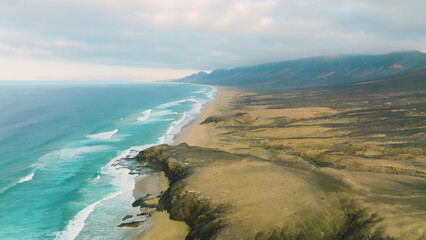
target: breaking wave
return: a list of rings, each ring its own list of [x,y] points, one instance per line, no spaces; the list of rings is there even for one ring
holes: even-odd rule
[[[149,109],[142,112],[143,115],[142,116],[137,118],[138,121],[141,122],[148,120],[151,114],[152,110],[153,109]]]
[[[22,178],[17,182],[20,183],[26,182],[32,180],[35,174],[33,171],[32,173],[31,173],[28,175]]]
[[[101,133],[87,135],[86,137],[94,139],[98,139],[105,140],[110,139],[117,133],[118,133],[119,130],[117,129],[114,130],[105,132],[101,132]]]
[[[58,233],[55,239],[60,240],[74,240],[79,234],[84,227],[85,225],[86,220],[89,216],[95,209],[97,205],[104,201],[112,199],[116,197],[122,193],[120,192],[116,192],[88,206],[79,212],[77,214],[67,225],[64,231]]]

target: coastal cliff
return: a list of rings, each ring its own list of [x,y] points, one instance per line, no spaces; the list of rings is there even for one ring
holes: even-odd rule
[[[187,239],[400,239],[417,240],[426,238],[426,199],[425,190],[426,182],[424,129],[425,123],[425,70],[407,75],[358,84],[321,88],[308,88],[293,90],[277,89],[266,91],[246,91],[228,88],[220,88],[216,99],[178,143],[189,143],[175,146],[163,145],[146,149],[137,156],[141,164],[157,171],[164,171],[169,180],[169,186],[159,201],[158,209],[167,211],[172,219],[184,222],[189,226],[189,233],[185,232]]]
[[[353,199],[345,184],[337,179],[327,176],[304,164],[292,164],[276,161],[269,161],[248,155],[227,153],[222,151],[181,144],[177,146],[163,145],[149,148],[139,153],[137,157],[143,166],[165,173],[171,184],[160,200],[157,209],[169,211],[171,219],[185,222],[191,227],[186,239],[374,239],[383,239],[379,229],[374,228],[379,219],[365,210]]]

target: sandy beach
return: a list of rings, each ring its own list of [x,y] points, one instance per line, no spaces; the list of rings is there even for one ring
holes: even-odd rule
[[[162,211],[160,212],[155,212],[144,224],[148,227],[138,234],[135,239],[162,240],[175,240],[184,239],[188,232],[188,226],[183,222],[170,220],[168,212]],[[146,176],[136,183],[134,192],[135,200],[147,194],[151,194],[153,196],[157,196],[168,188],[168,180],[163,172],[157,172],[152,175]],[[155,198],[146,203],[158,203],[158,198]]]
[[[210,138],[208,137],[210,133],[211,128],[206,127],[206,125],[200,125],[207,117],[212,116],[219,115],[223,112],[226,112],[226,109],[229,108],[229,104],[234,96],[235,97],[241,91],[235,88],[225,87],[215,87],[217,90],[217,94],[214,100],[210,102],[208,106],[203,110],[198,119],[195,120],[186,126],[184,128],[182,132],[176,137],[174,146],[182,143],[186,143],[192,146],[205,146],[209,145]]]
[[[183,128],[180,134],[175,137],[175,145],[182,143],[186,143],[193,146],[205,146],[209,144],[209,128],[199,124],[209,116],[215,115],[222,111],[225,111],[233,96],[239,92],[237,89],[226,87],[216,87],[217,91],[215,99],[210,102],[202,111],[198,119],[195,119]],[[135,239],[140,240],[144,239],[145,240],[175,240],[184,239],[188,233],[189,227],[183,222],[170,220],[167,212],[164,211],[160,212],[156,212],[149,218],[145,224],[148,226],[144,231],[138,234]],[[146,194],[150,194],[153,196],[157,196],[169,187],[168,181],[163,172],[160,172],[143,178],[135,184],[135,188],[134,193],[135,199],[141,198]],[[149,201],[158,202],[158,198]]]

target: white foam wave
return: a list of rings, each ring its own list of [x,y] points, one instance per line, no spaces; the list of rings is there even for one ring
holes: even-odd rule
[[[5,187],[0,190],[0,194],[1,194],[9,189],[17,184],[17,183],[10,185]]]
[[[99,139],[103,140],[110,139],[117,133],[118,133],[119,130],[117,129],[114,130],[105,132],[101,132],[101,133],[87,135],[86,137],[94,139]]]
[[[55,151],[47,154],[41,157],[36,163],[32,164],[32,168],[38,168],[53,167],[59,163],[64,164],[72,162],[77,160],[81,158],[84,154],[113,149],[111,146],[103,145],[97,145],[95,146],[87,146],[75,148],[66,148]],[[55,165],[49,164],[53,162],[55,163]],[[57,161],[62,160],[64,161]]]
[[[160,136],[158,139],[158,144],[172,144],[174,141],[174,137],[181,131],[183,127],[198,116],[203,108],[207,103],[215,98],[217,90],[212,86],[210,91],[205,94],[208,99],[202,100],[197,100],[192,98],[181,100],[160,105],[158,108],[164,108],[176,105],[185,102],[193,102],[192,107],[189,111],[183,113],[181,117],[170,124],[164,135]],[[205,93],[205,91],[202,92]]]
[[[107,150],[112,148],[111,146],[103,145],[97,145],[95,146],[88,146],[73,148],[66,148],[56,151],[47,154],[42,157],[42,159],[73,159],[80,158],[83,154]]]
[[[16,182],[12,184],[1,189],[0,190],[0,194],[17,185],[24,182],[28,182],[28,181],[32,180],[35,174],[35,172],[33,172],[31,173],[26,176],[21,178]]]
[[[121,152],[121,154],[114,158],[104,167],[101,169],[100,173],[104,175],[109,175],[114,177],[112,184],[116,186],[119,189],[123,190],[123,189],[127,192],[132,192],[134,188],[134,176],[129,174],[130,170],[125,167],[120,167],[120,163],[128,159],[135,158],[139,152],[153,146],[157,144],[147,144],[145,145],[137,146],[133,146]]]
[[[165,109],[167,110],[154,111],[152,114],[152,116],[162,116],[175,115],[179,113],[176,112],[171,110]]]
[[[180,118],[172,123],[174,125],[180,125],[185,119],[187,115],[187,114],[185,111]]]
[[[89,216],[95,209],[97,205],[104,201],[106,201],[112,199],[116,197],[122,193],[121,191],[114,193],[88,206],[79,212],[77,214],[67,225],[64,231],[58,233],[55,239],[60,240],[74,240],[79,234],[84,227],[86,223],[85,224],[86,220]]]
[[[160,109],[167,108],[178,105],[185,102],[197,102],[197,100],[192,98],[187,98],[189,99],[177,100],[179,101],[174,101],[167,103],[162,104],[156,107]]]
[[[155,145],[153,144],[146,144],[148,145],[137,146],[133,146],[121,152],[121,154],[114,158],[105,166],[104,166],[100,172],[101,175],[107,175],[112,177],[111,184],[120,190],[88,206],[76,214],[73,219],[69,222],[64,230],[56,235],[56,240],[72,240],[78,237],[78,236],[83,230],[89,217],[95,210],[97,206],[103,202],[114,199],[118,199],[117,201],[121,200],[118,198],[124,198],[127,202],[121,205],[125,211],[135,210],[135,215],[138,210],[130,207],[132,209],[125,209],[125,206],[131,206],[133,190],[134,190],[135,179],[134,175],[129,174],[130,170],[127,168],[120,166],[120,161],[124,161],[129,158],[134,158],[140,151]],[[94,180],[100,180],[100,175],[99,174]],[[89,221],[87,224],[94,224]],[[98,220],[102,223],[102,218]],[[117,204],[114,200],[113,204]]]
[[[170,127],[166,130],[165,134],[167,135],[171,134],[174,128],[174,126],[173,125],[169,126]]]
[[[158,139],[158,143],[161,144],[172,144],[174,139],[174,136],[178,133],[179,133],[182,127],[186,124],[187,116],[188,116],[187,112],[184,112],[179,119],[176,120],[171,123],[167,129],[164,135],[159,137]]]
[[[18,183],[21,183],[26,182],[32,180],[35,174],[33,171],[32,173],[31,173],[24,177],[19,180]]]
[[[217,91],[217,89],[213,87],[212,86],[211,91],[210,91],[205,95],[211,100],[212,100],[216,97]]]
[[[216,88],[212,87],[208,88],[204,88],[204,89],[192,92],[192,93],[201,94],[205,94],[205,96],[211,100],[213,100],[215,97],[217,90]]]
[[[162,135],[164,136],[160,136],[158,139],[158,144],[164,144],[165,142],[166,135]]]
[[[162,119],[157,121],[164,121],[162,122],[167,121],[173,121],[176,119],[170,118],[166,119]]]
[[[152,110],[153,109],[149,109],[142,112],[143,115],[142,116],[137,118],[138,121],[141,122],[148,120],[151,114]]]
[[[179,119],[175,120],[176,121],[171,122],[164,135],[160,136],[158,139],[158,144],[171,144],[174,142],[174,138],[181,130],[181,129],[193,119],[197,116],[197,114],[201,112],[202,104],[201,102],[197,101],[195,101],[190,111],[182,113],[182,114]]]
[[[164,121],[172,121],[176,119],[169,120],[171,119],[163,119],[164,115],[165,116],[177,115],[178,113],[169,109],[161,110],[152,110],[150,109],[143,112],[142,111],[143,116],[137,118],[137,120],[138,120],[136,124],[144,124],[153,122]]]

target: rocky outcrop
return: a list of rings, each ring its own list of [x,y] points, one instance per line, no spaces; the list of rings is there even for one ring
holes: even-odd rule
[[[123,217],[122,220],[123,221],[125,221],[133,217],[133,215],[127,215]]]
[[[131,222],[122,223],[118,225],[116,226],[118,227],[128,227],[135,228],[140,226],[144,221],[133,221]]]
[[[225,205],[213,206],[208,200],[200,198],[197,193],[188,191],[187,184],[183,181],[178,181],[185,178],[191,171],[191,165],[177,160],[173,158],[169,154],[163,151],[168,145],[162,145],[143,150],[136,158],[145,166],[160,171],[164,171],[170,182],[170,186],[160,199],[158,207],[159,210],[167,210],[170,214],[170,218],[174,220],[183,221],[192,227],[186,239],[211,239],[217,234],[217,230],[225,226],[225,220],[222,215],[227,210]],[[185,143],[180,146],[187,146]]]
[[[324,239],[385,239],[375,224],[381,219],[362,208],[358,202],[350,199],[342,186],[337,181],[312,171],[304,169],[300,170],[293,168],[282,163],[278,164],[249,156],[229,153],[205,148],[191,147],[185,144],[175,146],[162,145],[150,148],[140,152],[137,158],[143,166],[160,171],[164,171],[170,182],[170,186],[160,199],[157,208],[169,212],[171,219],[185,222],[191,228],[186,239]],[[261,184],[255,188],[260,187],[268,189],[258,193],[267,195],[258,197],[256,192],[250,192],[254,199],[245,199],[245,193],[236,193],[244,196],[235,196],[222,201],[221,197],[210,194],[225,193],[232,189],[249,187],[239,180],[246,177],[252,179],[259,176],[259,171],[267,177],[286,177],[286,180],[305,181],[300,187],[283,186],[282,190],[292,189],[287,193],[277,192],[275,188]],[[237,167],[236,174],[241,174],[233,178],[234,172],[231,173],[232,180],[225,177],[228,171],[233,171],[233,166]],[[212,175],[216,179],[202,178],[205,171],[215,171]],[[232,181],[233,187],[225,187],[221,181]],[[251,207],[253,211],[241,211],[242,206]],[[245,205],[246,201],[255,201],[255,204]],[[299,196],[310,195],[303,200],[299,200]],[[301,190],[306,187],[300,195],[293,191]],[[282,208],[294,209],[290,213]],[[289,215],[283,218],[281,213]],[[205,183],[209,181],[214,184]]]
[[[173,158],[168,154],[163,151],[168,145],[160,145],[158,146],[152,147],[141,152],[137,155],[137,159],[140,161],[143,166],[151,168],[159,171],[163,171],[169,180],[169,181],[173,183],[185,177],[189,173],[190,167],[179,161]]]
[[[146,203],[147,200],[151,200],[154,198],[151,198],[151,194],[146,194],[145,196],[136,200],[132,203],[132,207],[150,208],[155,208],[158,206],[155,204]]]

